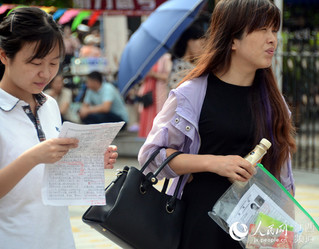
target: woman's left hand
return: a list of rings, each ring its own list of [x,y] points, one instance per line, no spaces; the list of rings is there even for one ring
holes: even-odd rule
[[[117,150],[117,146],[113,145],[110,145],[104,155],[104,168],[107,169],[113,169],[115,162],[116,164],[116,160],[118,157],[118,153],[116,152]]]

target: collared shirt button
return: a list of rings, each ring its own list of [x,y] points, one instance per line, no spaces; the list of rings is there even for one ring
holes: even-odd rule
[[[179,121],[179,118],[176,118],[175,121],[175,123],[179,123],[180,119]]]
[[[192,128],[189,126],[187,126],[185,127],[186,131],[188,131]]]

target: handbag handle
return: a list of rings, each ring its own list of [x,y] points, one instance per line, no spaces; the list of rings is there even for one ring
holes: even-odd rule
[[[154,173],[153,176],[156,177],[167,164],[175,157],[180,154],[182,154],[182,152],[178,151],[176,151],[166,158],[159,167]],[[159,148],[158,148],[153,152],[149,158],[142,167],[141,170],[141,172],[145,172],[144,171],[148,166],[155,158],[159,153],[161,149],[165,148],[166,147],[161,147]]]
[[[183,153],[179,151],[176,151],[166,158],[159,167],[154,173],[151,172],[146,175],[146,180],[141,184],[140,189],[143,194],[149,186],[152,185],[156,184],[158,182],[157,177],[158,175],[161,171],[171,160],[177,156],[178,155]],[[150,157],[144,165],[141,170],[142,173],[149,164],[156,156],[162,148],[160,148],[155,151],[154,151]],[[166,178],[162,192],[166,192],[167,184],[168,186],[167,178]]]
[[[172,213],[174,212],[176,204],[177,197],[180,187],[181,187],[184,176],[185,175],[181,175],[176,186],[173,196],[170,198],[166,205],[166,211],[171,214]],[[173,153],[168,157],[166,159],[156,171],[154,174],[154,178],[155,177],[157,181],[157,179],[156,177],[160,172],[168,163],[170,161],[178,155],[183,153],[179,151],[177,151]],[[167,184],[165,182],[162,190],[162,193],[165,187],[167,189],[168,182],[169,180],[167,177],[165,181],[168,179]],[[166,193],[166,189],[164,190]]]
[[[166,206],[166,211],[169,213],[173,213],[175,209],[176,202],[177,196],[183,180],[184,176],[185,175],[181,175],[179,178],[178,182],[173,195],[167,203]]]
[[[145,172],[144,171],[148,165],[152,162],[159,153],[161,149],[165,148],[164,147],[160,147],[158,148],[153,152],[149,158],[142,167],[141,170],[141,172]]]
[[[154,173],[151,172],[146,175],[146,179],[148,183],[143,183],[143,187],[147,187],[150,184],[155,184],[158,182],[157,177],[158,175],[169,162],[178,155],[183,153],[179,151],[176,151],[166,158]],[[158,149],[151,155],[150,159],[154,159],[157,154],[158,154],[160,149]],[[141,170],[141,172],[143,172],[150,162],[152,160],[148,160]]]
[[[166,158],[154,173],[149,172],[146,176],[146,180],[140,184],[140,191],[143,195],[144,194],[146,193],[149,186],[157,183],[157,176],[161,171],[171,160],[177,156],[178,155],[183,153],[179,151],[176,151]],[[166,205],[166,211],[169,213],[173,213],[175,209],[177,197],[180,188],[183,180],[183,176],[182,174],[179,178],[178,182],[173,195],[167,202]],[[143,166],[141,170],[142,173],[150,163],[159,153],[162,148],[158,148],[152,153],[150,157]],[[167,179],[166,177],[163,188],[161,192],[165,194],[169,181],[168,177]]]
[[[161,171],[171,160],[177,156],[178,155],[183,153],[180,151],[176,151],[166,158],[156,171],[155,170],[154,176],[157,177],[157,176]]]

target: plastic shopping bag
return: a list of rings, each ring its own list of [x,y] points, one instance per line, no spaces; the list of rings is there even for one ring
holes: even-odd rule
[[[257,172],[246,184],[238,182],[233,183],[225,193],[220,198],[209,213],[209,216],[235,240],[239,241],[243,248],[252,249],[319,249],[319,226],[307,212],[282,185],[277,179],[260,164],[256,166]]]

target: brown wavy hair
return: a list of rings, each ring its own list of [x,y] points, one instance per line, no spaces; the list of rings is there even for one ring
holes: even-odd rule
[[[228,71],[230,66],[232,51],[232,43],[234,39],[241,39],[245,32],[250,33],[262,27],[272,27],[279,30],[280,26],[280,10],[272,3],[268,0],[220,0],[215,8],[211,18],[211,23],[206,35],[206,43],[203,54],[198,58],[196,67],[183,79],[181,83],[187,80],[195,78],[210,73],[224,73]],[[255,138],[255,143],[259,142],[261,138],[266,138],[271,141],[272,145],[268,152],[263,159],[262,163],[276,178],[280,180],[281,167],[291,154],[296,151],[296,145],[294,137],[295,131],[289,111],[288,107],[279,90],[272,69],[271,68],[258,69],[252,86],[253,92],[251,99],[251,106],[256,125]]]

